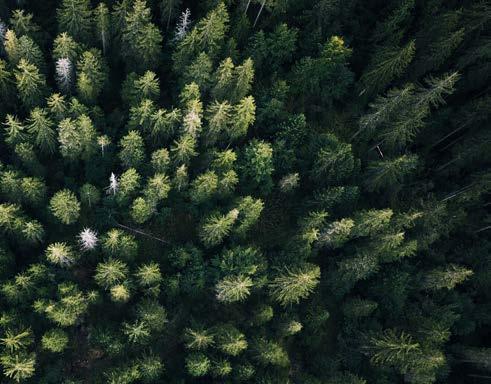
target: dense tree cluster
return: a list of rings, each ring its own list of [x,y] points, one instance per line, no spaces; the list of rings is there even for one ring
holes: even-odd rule
[[[4,0],[0,2],[0,382],[49,384],[212,383],[303,384],[478,383],[491,377],[491,256],[489,200],[491,189],[490,81],[491,77],[491,7],[486,1],[382,0]]]

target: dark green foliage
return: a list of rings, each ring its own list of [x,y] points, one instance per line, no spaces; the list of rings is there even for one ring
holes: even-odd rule
[[[491,276],[489,195],[491,191],[490,152],[490,46],[491,8],[485,1],[345,0],[193,0],[30,1],[0,1],[0,379],[1,383],[126,384],[152,383],[361,384],[457,384],[487,380],[491,371],[489,341]]]

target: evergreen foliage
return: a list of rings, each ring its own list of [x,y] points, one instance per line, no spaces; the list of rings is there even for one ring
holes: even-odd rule
[[[491,7],[485,1],[345,0],[75,0],[45,1],[0,1],[0,383],[112,383],[392,384],[483,383],[490,377],[491,269],[490,217],[491,163],[490,107]]]

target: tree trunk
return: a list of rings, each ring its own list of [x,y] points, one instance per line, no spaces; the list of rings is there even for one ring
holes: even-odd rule
[[[263,0],[262,5],[261,3],[261,7],[254,22],[253,27],[253,28],[255,27],[258,20],[262,12],[266,2],[266,0]]]

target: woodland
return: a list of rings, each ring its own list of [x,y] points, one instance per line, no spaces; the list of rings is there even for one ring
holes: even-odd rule
[[[473,0],[0,0],[0,383],[73,384],[207,383],[298,384],[454,384],[491,383],[491,27],[491,3]]]

